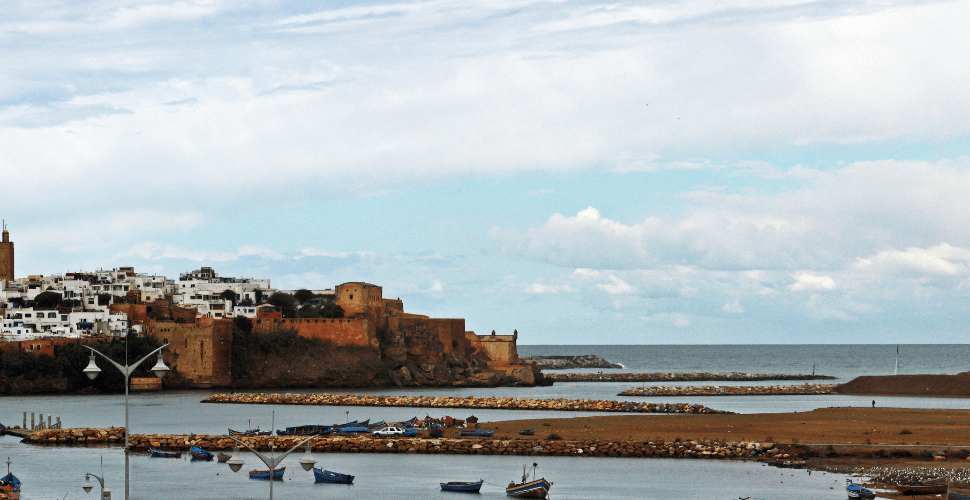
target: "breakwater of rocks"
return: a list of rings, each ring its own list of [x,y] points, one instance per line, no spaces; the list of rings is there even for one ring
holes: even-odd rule
[[[26,437],[23,442],[35,444],[83,444],[90,443],[94,444],[117,443],[124,443],[125,427],[111,427],[109,428],[80,428],[58,429],[46,429],[36,430]]]
[[[839,386],[828,384],[806,384],[804,385],[738,386],[658,386],[630,388],[618,394],[622,396],[719,396],[728,395],[732,396],[755,395],[804,395],[835,394],[835,389]]]
[[[619,364],[615,364],[595,355],[579,355],[577,356],[528,356],[519,358],[520,362],[536,364],[540,369],[547,370],[566,369],[589,368],[596,368],[619,369],[624,367]]]
[[[282,404],[306,405],[359,406],[449,408],[525,410],[586,411],[611,412],[646,413],[723,414],[732,412],[712,409],[701,405],[682,403],[672,404],[660,404],[622,401],[555,398],[551,399],[479,397],[461,397],[447,396],[443,397],[375,396],[320,394],[274,394],[238,393],[236,394],[215,394],[203,399],[203,403]]]
[[[821,375],[777,374],[734,372],[723,372],[721,373],[557,373],[545,374],[545,377],[556,382],[682,382],[705,381],[764,381],[781,380],[786,381],[832,380],[837,377]]]
[[[644,457],[779,460],[793,460],[798,458],[798,450],[773,443],[702,441],[674,441],[588,440],[497,438],[419,438],[375,439],[368,437],[319,437],[310,442],[313,452],[330,453],[382,453],[451,454],[618,457]],[[203,435],[136,435],[129,437],[132,450],[147,451],[149,446],[166,450],[186,452],[193,445],[211,452],[232,450],[236,442],[225,436]],[[26,442],[37,444],[50,444],[79,445],[85,442],[70,439],[71,431],[77,431],[89,436],[87,443],[92,444],[101,439],[107,444],[108,429],[54,429],[35,432]],[[248,436],[239,439],[259,451],[290,449],[305,438],[296,437]]]

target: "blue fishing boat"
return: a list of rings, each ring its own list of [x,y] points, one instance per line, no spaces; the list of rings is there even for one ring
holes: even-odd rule
[[[853,483],[852,480],[847,478],[846,481],[847,486],[846,487],[848,498],[852,500],[860,499],[865,500],[871,500],[875,498],[876,494],[870,490],[859,485]]]
[[[210,461],[214,458],[213,454],[196,446],[192,446],[189,451],[192,458],[192,460],[201,460]]]
[[[231,436],[253,436],[257,435],[261,432],[258,428],[245,431],[237,431],[229,428],[227,433]]]
[[[441,430],[437,428],[428,428],[428,433],[430,436],[439,438],[444,436],[444,432]]]
[[[460,430],[459,433],[461,436],[472,437],[492,437],[496,431],[493,430]]]
[[[220,463],[227,463],[228,461],[231,457],[231,454],[221,452],[217,454],[217,461]]]
[[[530,470],[524,466],[523,471],[522,481],[519,483],[510,482],[506,489],[507,496],[523,498],[535,498],[544,499],[548,497],[548,492],[553,483],[548,481],[543,478],[535,479],[535,475],[538,464],[534,462],[531,471],[534,480],[529,481],[529,476]]]
[[[466,492],[473,493],[479,493],[484,481],[481,480],[477,482],[457,482],[439,483],[442,490],[445,491]]]
[[[951,488],[947,493],[947,500],[970,500],[970,490],[962,490],[958,491]]]
[[[270,480],[270,470],[250,470],[249,475],[250,479],[257,479]],[[285,469],[285,467],[281,467],[274,470],[272,475],[272,479],[278,481],[282,481]]]
[[[9,472],[9,460],[8,463],[8,473],[0,479],[0,498],[6,497],[12,499],[19,499],[22,483],[16,476]]]
[[[181,452],[175,451],[168,451],[150,447],[149,450],[152,458],[181,458]]]
[[[320,483],[348,484],[352,484],[355,476],[346,474],[339,473],[327,470],[323,470],[322,468],[313,468],[314,478],[315,476],[315,482]]]
[[[417,429],[410,428],[404,430],[404,437],[416,437],[418,432]]]

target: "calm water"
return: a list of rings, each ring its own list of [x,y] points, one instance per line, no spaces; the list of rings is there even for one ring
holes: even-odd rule
[[[661,499],[812,498],[843,498],[844,476],[781,470],[755,464],[651,459],[542,458],[540,473],[554,482],[553,498],[654,498]],[[519,346],[520,355],[558,355],[595,354],[624,365],[623,372],[712,372],[735,371],[779,373],[815,373],[836,376],[839,383],[860,375],[892,374],[897,346]],[[298,468],[298,455],[288,461],[287,480],[278,484],[276,498],[453,498],[453,494],[439,492],[437,482],[481,479],[504,486],[520,470],[525,457],[389,455],[328,455],[316,456],[323,466],[359,476],[356,486],[314,485],[311,474]],[[275,428],[308,423],[338,423],[348,419],[399,420],[426,415],[466,417],[471,411],[418,408],[325,407],[199,404],[211,391],[185,391],[137,395],[131,397],[131,428],[134,433],[225,433],[226,428],[269,427],[275,410]],[[123,498],[123,456],[118,448],[46,448],[22,445],[13,437],[0,438],[1,457],[11,457],[13,470],[27,485],[23,498],[89,497],[79,488],[85,471],[97,472],[101,456],[114,498]],[[134,456],[132,460],[133,498],[268,498],[268,483],[248,480],[244,473],[231,474],[226,466]],[[60,415],[66,427],[124,426],[124,395],[0,397],[0,421],[9,426],[21,423],[23,411]],[[358,391],[304,391],[366,394],[549,397],[644,400],[615,396],[631,383],[576,383],[534,388],[456,389],[385,389]],[[737,412],[786,412],[836,406],[868,406],[871,398],[838,396],[726,397],[656,398],[657,402],[689,402]],[[899,373],[958,373],[970,369],[970,346],[963,345],[901,346]],[[959,398],[879,398],[878,406],[937,408],[970,408],[970,400]],[[477,410],[473,413],[484,421],[545,417],[575,417],[592,413]],[[505,498],[501,487],[485,485],[481,497]],[[263,465],[250,456],[245,469]]]

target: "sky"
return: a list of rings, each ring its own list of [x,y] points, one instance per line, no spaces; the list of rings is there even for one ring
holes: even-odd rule
[[[37,0],[0,3],[0,211],[16,247],[16,277],[134,266],[137,272],[173,276],[209,265],[223,276],[270,278],[274,287],[322,289],[353,280],[374,283],[418,315],[466,318],[466,327],[481,334],[519,332],[519,344],[966,343],[970,319],[970,5],[966,1],[768,0],[609,1],[447,0],[369,2],[256,0]]]

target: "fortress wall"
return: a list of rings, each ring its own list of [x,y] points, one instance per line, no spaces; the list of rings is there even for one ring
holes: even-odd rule
[[[488,355],[494,365],[519,365],[519,360],[516,347],[517,336],[512,335],[478,335],[473,332],[466,332],[466,338],[470,342],[471,346]]]
[[[172,321],[151,322],[150,327],[151,333],[164,343],[170,344],[163,352],[164,359],[171,369],[197,387],[225,386],[231,383],[231,374],[232,320],[216,320],[206,325],[199,323],[180,323]]]
[[[424,325],[426,329],[440,341],[446,354],[448,354],[457,349],[459,353],[464,354],[465,348],[471,347],[464,335],[465,329],[465,320],[461,318],[451,319],[428,318],[419,316],[420,317],[388,317],[388,328],[393,331],[399,331],[400,327],[407,326]]]
[[[265,333],[291,328],[296,330],[300,336],[304,337],[330,341],[339,346],[358,346],[377,347],[376,325],[367,318],[291,318],[286,319],[253,319],[254,331]]]
[[[132,325],[137,324],[146,324],[148,321],[147,308],[149,307],[145,304],[109,304],[109,313],[126,313],[128,320]]]

